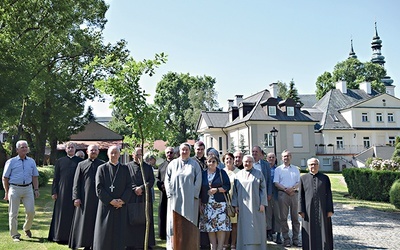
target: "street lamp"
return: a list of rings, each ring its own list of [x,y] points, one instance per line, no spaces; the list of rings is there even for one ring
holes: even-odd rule
[[[274,147],[275,160],[275,164],[277,164],[277,160],[276,149],[276,138],[278,134],[279,131],[274,127],[273,128],[270,132],[271,133],[273,137]]]

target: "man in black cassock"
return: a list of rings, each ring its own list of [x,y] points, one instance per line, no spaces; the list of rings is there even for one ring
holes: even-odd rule
[[[197,141],[194,146],[195,155],[191,158],[193,159],[197,162],[203,171],[207,170],[208,166],[207,168],[205,153],[205,146],[203,142],[201,141]],[[208,233],[206,232],[200,232],[200,249],[210,249],[210,245]]]
[[[132,158],[135,160],[127,164],[129,169],[132,180],[132,194],[130,199],[128,203],[145,203],[146,195],[145,185],[144,184],[140,164],[142,160],[143,153],[141,148],[136,148]],[[146,185],[149,189],[149,193],[148,202],[150,202],[150,209],[149,213],[150,219],[149,235],[148,244],[149,248],[153,247],[155,244],[154,223],[153,218],[153,203],[152,194],[150,189],[154,184],[155,181],[154,174],[152,167],[144,162],[143,163],[143,171],[145,178]],[[132,225],[128,222],[127,231],[127,239],[126,241],[127,249],[144,249],[144,243],[146,228],[146,224],[138,224]]]
[[[310,158],[307,163],[310,173],[304,175],[300,177],[299,198],[299,215],[303,218],[302,229],[302,243],[303,249],[318,250],[328,250],[333,249],[333,237],[331,216],[334,214],[331,188],[331,184],[328,176],[319,172],[319,160],[315,158]]]
[[[99,199],[95,225],[93,247],[94,250],[119,250],[125,249],[125,236],[127,225],[127,208],[126,203],[130,200],[132,182],[128,167],[119,163],[120,151],[117,146],[111,146],[108,150],[107,154],[109,159],[107,163],[100,165],[97,170],[95,180],[96,190],[96,194]]]
[[[160,196],[158,211],[158,228],[159,238],[162,240],[166,240],[166,227],[167,205],[167,197],[165,189],[164,182],[166,172],[168,164],[174,159],[174,148],[172,147],[167,147],[165,150],[166,159],[158,168],[156,180],[156,184],[159,190],[161,191]]]
[[[53,241],[59,244],[68,244],[69,237],[74,213],[74,206],[72,200],[72,189],[75,172],[78,163],[83,160],[75,155],[76,147],[75,143],[69,142],[65,145],[65,149],[67,156],[59,158],[56,163],[52,187],[52,199],[55,201],[51,223],[48,238],[49,241]]]
[[[96,196],[95,185],[95,176],[99,165],[104,164],[104,160],[97,159],[99,153],[99,149],[97,145],[89,145],[87,150],[88,158],[78,164],[75,174],[73,187],[72,198],[75,208],[74,218],[69,239],[69,247],[73,249],[84,247],[84,249],[90,249],[93,245],[94,230],[98,204],[98,197]]]

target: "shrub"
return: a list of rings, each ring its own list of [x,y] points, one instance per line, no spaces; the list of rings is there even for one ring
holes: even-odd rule
[[[54,167],[52,166],[41,166],[43,167],[38,167],[39,175],[39,179],[38,177],[39,183],[39,187],[41,187],[46,186],[49,180],[53,177],[54,173]]]
[[[400,179],[399,179],[395,181],[392,186],[389,193],[390,195],[390,203],[394,205],[397,209],[400,209]]]
[[[389,193],[391,188],[395,180],[400,179],[400,171],[388,171],[386,170],[376,171],[366,168],[349,168],[343,170],[342,173],[345,179],[348,188],[349,194],[355,198],[365,200],[376,201],[389,202],[390,197]]]

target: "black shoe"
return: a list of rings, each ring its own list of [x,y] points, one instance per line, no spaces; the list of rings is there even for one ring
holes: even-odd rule
[[[273,237],[272,234],[268,234],[267,237],[268,242],[269,241],[273,241]]]
[[[32,238],[32,234],[30,230],[26,230],[25,233],[25,234],[28,238]]]
[[[282,241],[280,237],[277,237],[276,242],[278,244],[282,244]]]
[[[300,247],[302,246],[302,244],[298,242],[293,242],[293,246]]]

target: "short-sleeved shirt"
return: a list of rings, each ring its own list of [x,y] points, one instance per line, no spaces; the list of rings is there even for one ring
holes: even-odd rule
[[[9,183],[21,185],[28,184],[32,183],[32,177],[35,176],[39,176],[35,161],[32,158],[28,157],[24,158],[26,159],[21,159],[18,155],[6,161],[3,173],[3,177],[5,177],[9,179]]]
[[[300,172],[298,168],[296,166],[292,165],[286,166],[282,164],[283,165],[281,165],[275,169],[274,178],[273,183],[278,183],[285,187],[291,187],[295,185],[296,183],[300,182]]]

